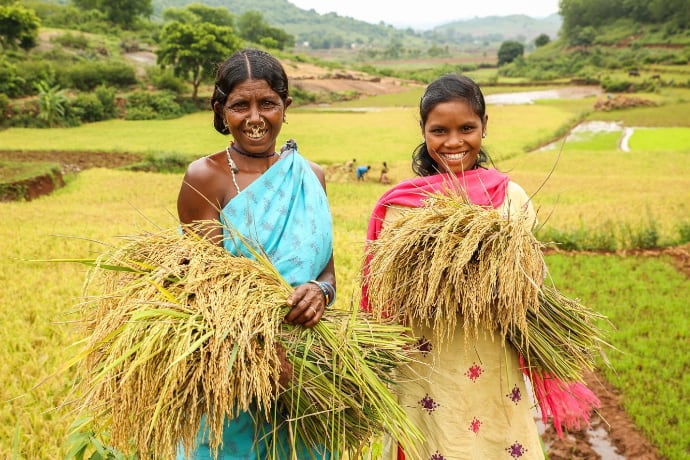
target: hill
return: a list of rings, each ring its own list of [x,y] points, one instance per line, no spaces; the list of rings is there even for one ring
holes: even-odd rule
[[[410,28],[401,29],[384,23],[374,24],[333,13],[320,14],[313,10],[304,10],[285,0],[203,0],[204,4],[214,7],[226,7],[232,14],[239,15],[251,10],[259,10],[270,25],[281,28],[296,37],[296,43],[319,43],[318,47],[349,47],[353,44],[362,46],[383,47],[388,46],[392,41],[400,40],[406,48],[424,48],[434,45],[446,46],[450,44],[460,45],[473,44],[477,41],[499,42],[506,39],[521,40],[530,40],[543,33],[553,38],[557,35],[561,22],[560,16],[554,15],[539,19],[521,15],[484,17],[451,22],[423,31],[416,31]],[[153,0],[154,15],[160,18],[164,9],[172,7],[179,8],[196,1],[192,0]]]

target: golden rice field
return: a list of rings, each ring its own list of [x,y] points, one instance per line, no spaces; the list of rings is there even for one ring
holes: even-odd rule
[[[61,366],[74,352],[73,344],[77,339],[71,312],[78,302],[86,268],[65,263],[30,262],[36,259],[88,257],[103,251],[102,243],[116,243],[118,236],[136,233],[145,228],[176,226],[175,202],[182,175],[90,169],[68,178],[66,186],[49,196],[29,202],[0,203],[0,245],[3,263],[0,281],[0,458],[52,459],[61,457],[65,432],[74,419],[68,404],[71,372],[59,373]],[[599,114],[590,112],[595,99],[554,101],[525,105],[489,107],[489,125],[486,147],[498,165],[533,195],[541,223],[560,229],[579,228],[593,229],[608,225],[646,226],[651,219],[658,224],[662,243],[676,241],[678,226],[690,220],[690,156],[688,104],[673,97],[661,108],[602,114],[606,119],[632,120],[631,126],[653,126],[657,129],[631,139],[631,152],[617,150],[617,138],[601,134],[549,150],[525,152],[526,146],[548,142],[578,118],[598,119]],[[328,190],[334,221],[336,271],[339,285],[337,306],[345,308],[355,303],[367,221],[376,200],[387,188],[377,182],[381,162],[388,162],[393,182],[410,177],[410,153],[421,137],[413,100],[362,111],[290,109],[280,140],[296,138],[303,154],[327,168],[330,180]],[[66,129],[12,129],[0,133],[0,150],[54,150],[150,152],[154,153],[179,152],[193,158],[223,149],[228,140],[213,131],[210,114],[201,113],[170,121],[110,121]],[[358,182],[340,166],[354,157],[358,164],[373,165],[365,182]],[[654,123],[660,117],[668,119],[669,111],[678,125]]]

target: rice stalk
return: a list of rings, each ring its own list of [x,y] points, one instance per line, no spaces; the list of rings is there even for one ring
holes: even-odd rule
[[[278,420],[278,413],[285,413],[293,435],[291,445],[327,446],[336,452],[354,451],[384,429],[391,432],[411,449],[421,435],[403,413],[388,386],[394,368],[413,359],[412,340],[404,327],[375,320],[364,313],[327,310],[319,324],[311,329],[284,324],[285,302],[292,289],[258,250],[255,259],[231,256],[225,249],[191,233],[170,229],[158,233],[129,237],[124,245],[85,263],[94,265],[85,284],[86,299],[82,311],[87,337],[77,361],[79,374],[76,389],[79,399],[78,412],[91,415],[99,425],[95,431],[108,431],[113,447],[145,457],[173,458],[181,442],[187,453],[195,449],[202,416],[209,431],[209,445],[217,456],[225,420],[255,407],[268,418]],[[294,370],[293,379],[285,388],[276,388],[281,369],[278,348],[283,347]],[[269,445],[272,458],[283,458]]]
[[[566,381],[581,380],[582,369],[593,369],[594,353],[606,345],[602,332],[594,323],[603,318],[575,301],[564,296],[553,286],[542,286],[545,270],[541,244],[534,236],[526,223],[526,213],[507,219],[495,209],[474,205],[456,192],[449,191],[445,194],[430,194],[420,207],[403,209],[399,217],[386,225],[375,240],[369,242],[367,249],[368,271],[363,281],[368,285],[369,304],[376,317],[392,317],[403,324],[417,323],[434,329],[437,341],[451,340],[456,327],[462,327],[466,340],[475,337],[480,327],[497,331],[514,345],[537,373],[549,373]]]

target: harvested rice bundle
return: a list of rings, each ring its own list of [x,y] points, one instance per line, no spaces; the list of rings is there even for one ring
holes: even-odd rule
[[[579,381],[582,377],[582,370],[594,368],[594,354],[605,344],[602,332],[595,323],[603,317],[559,293],[554,286],[541,286],[545,271],[541,244],[531,232],[522,215],[507,219],[496,210],[472,204],[455,192],[444,194],[431,194],[421,207],[403,209],[399,218],[384,227],[376,240],[370,241],[367,251],[368,270],[364,281],[368,287],[369,304],[375,315],[392,317],[404,324],[419,323],[435,329],[438,341],[451,338],[460,317],[466,337],[474,336],[480,326],[492,330],[497,330],[514,345],[526,361],[526,365],[538,374],[555,376],[565,381]]]
[[[362,313],[328,310],[312,330],[283,324],[287,297],[293,290],[260,253],[256,260],[231,256],[226,250],[199,237],[173,230],[132,237],[126,245],[104,254],[95,262],[84,291],[99,293],[84,302],[87,335],[82,352],[76,359],[81,374],[77,386],[81,409],[102,425],[95,432],[109,430],[112,446],[124,452],[136,452],[144,457],[173,458],[181,440],[186,450],[193,450],[202,416],[210,432],[209,442],[215,453],[221,441],[223,422],[255,404],[271,418],[279,411],[288,414],[293,443],[328,446],[335,452],[354,451],[383,429],[392,432],[412,449],[420,436],[386,386],[395,367],[414,358],[407,329],[392,323],[377,322]],[[284,348],[295,373],[287,388],[276,390],[281,365],[278,355],[279,346]]]

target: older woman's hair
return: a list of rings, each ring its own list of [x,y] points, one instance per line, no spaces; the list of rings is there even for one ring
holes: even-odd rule
[[[454,74],[448,74],[440,77],[428,85],[420,101],[419,110],[421,127],[424,128],[430,112],[439,104],[456,100],[461,100],[468,103],[478,117],[484,122],[486,113],[486,107],[484,97],[478,85],[471,79],[465,76]],[[418,176],[428,176],[440,173],[439,165],[433,160],[428,151],[426,144],[422,142],[413,153],[412,169]],[[482,148],[477,160],[478,164],[488,161],[488,156]]]
[[[272,90],[276,92],[285,104],[289,94],[288,87],[288,78],[284,69],[280,62],[270,54],[262,50],[247,48],[233,54],[217,68],[214,91],[211,100],[211,106],[213,110],[216,102],[223,107],[228,96],[237,85],[248,80],[265,80]],[[218,113],[214,111],[214,126],[217,131],[223,134],[229,134],[229,129],[224,125],[222,113]]]

